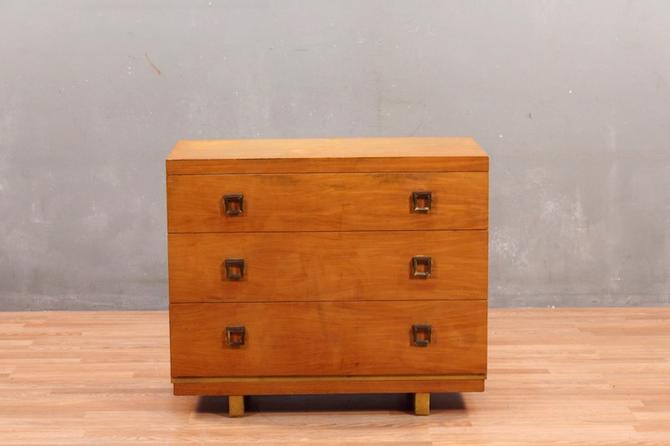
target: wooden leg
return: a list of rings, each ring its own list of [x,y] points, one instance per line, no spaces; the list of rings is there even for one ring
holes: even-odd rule
[[[229,416],[232,417],[240,417],[244,415],[244,396],[228,396]]]
[[[414,393],[414,409],[415,415],[425,416],[430,414],[430,393]]]

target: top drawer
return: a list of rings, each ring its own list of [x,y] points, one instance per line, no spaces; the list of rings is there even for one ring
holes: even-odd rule
[[[376,173],[314,174],[167,175],[168,232],[222,232],[412,230],[486,229],[488,224],[488,172],[451,172],[447,173]]]

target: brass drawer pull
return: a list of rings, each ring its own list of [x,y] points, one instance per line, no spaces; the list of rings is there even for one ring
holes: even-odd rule
[[[241,216],[244,212],[244,196],[241,192],[237,194],[228,194],[224,195],[223,200],[223,206],[225,215],[233,217],[237,216]]]
[[[416,324],[412,326],[412,345],[419,347],[427,347],[431,343],[432,333],[432,326],[427,324]]]
[[[245,337],[246,335],[244,326],[227,326],[225,330],[226,336],[226,344],[230,347],[235,348],[239,348],[245,344]]]
[[[432,208],[432,192],[428,191],[416,191],[412,192],[411,199],[411,213],[429,213]]]
[[[411,261],[411,278],[418,279],[427,279],[431,277],[432,271],[432,258],[429,256],[418,255],[413,257]]]
[[[240,281],[244,278],[245,270],[245,259],[234,259],[230,258],[224,260],[225,276],[226,280],[231,281]]]

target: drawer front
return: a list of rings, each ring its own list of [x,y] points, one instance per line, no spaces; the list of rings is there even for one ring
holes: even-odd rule
[[[170,312],[172,377],[305,376],[486,374],[487,305],[485,301],[385,302],[300,302],[230,304],[171,304]]]
[[[370,230],[486,229],[488,222],[488,174],[484,172],[454,173],[377,174],[260,174],[238,175],[168,175],[167,180],[168,232],[322,231]],[[415,212],[413,192],[419,193]],[[430,193],[430,204],[426,203],[425,193]]]
[[[421,299],[438,300],[487,299],[487,231],[384,231],[379,232],[346,232],[198,234],[169,234],[169,285],[171,302],[206,302],[227,301],[231,302],[361,300],[398,300]]]

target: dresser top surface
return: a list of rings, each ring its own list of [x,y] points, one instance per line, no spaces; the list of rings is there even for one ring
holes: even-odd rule
[[[250,139],[228,140],[184,140],[177,142],[166,162],[167,174],[178,174],[256,172],[260,173],[293,171],[297,172],[374,171],[406,170],[427,171],[457,170],[468,171],[488,171],[488,154],[470,137],[391,137],[387,138],[332,138],[310,139]]]

